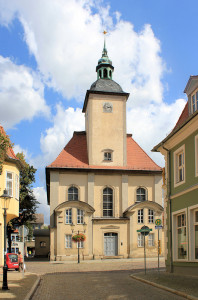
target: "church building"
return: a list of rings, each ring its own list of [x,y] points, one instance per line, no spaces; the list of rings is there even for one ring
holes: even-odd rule
[[[155,229],[155,219],[162,219],[163,214],[162,199],[162,170],[144,151],[134,140],[131,134],[126,134],[126,105],[129,94],[123,91],[120,85],[112,79],[114,70],[112,63],[108,56],[105,42],[102,55],[96,68],[97,79],[86,93],[82,112],[85,116],[85,131],[79,132],[75,131],[71,139],[58,156],[46,169],[47,199],[50,209],[50,254],[51,260],[76,260],[79,251],[81,259],[99,259],[112,257],[129,258],[143,257],[144,253],[143,236],[138,231],[144,224],[153,230],[146,238],[146,249],[148,257],[157,256],[158,246],[158,233]],[[75,243],[72,238],[77,233],[83,233],[86,240]],[[163,233],[160,229],[160,239],[161,255],[163,255]]]

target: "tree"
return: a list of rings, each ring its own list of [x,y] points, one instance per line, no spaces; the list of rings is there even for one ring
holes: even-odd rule
[[[20,182],[19,203],[19,217],[12,220],[11,221],[8,227],[8,234],[9,252],[11,249],[11,234],[16,226],[27,225],[28,227],[29,222],[35,219],[35,215],[37,207],[38,202],[35,197],[33,193],[32,187],[32,183],[35,182],[35,174],[37,170],[32,166],[31,166],[25,161],[25,157],[23,153],[17,153],[16,155],[17,157],[22,163],[24,167],[21,169],[20,174]]]
[[[12,145],[9,138],[4,131],[4,129],[2,133],[0,130],[0,175],[1,175],[3,167],[3,164],[5,160],[8,148],[10,147],[11,149]]]

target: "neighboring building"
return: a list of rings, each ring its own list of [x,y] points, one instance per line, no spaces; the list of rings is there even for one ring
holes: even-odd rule
[[[43,229],[44,227],[44,215],[42,214],[38,214],[38,213],[34,215],[35,217],[35,219],[31,221],[30,220],[31,227],[32,225],[33,234],[32,238],[29,239],[25,241],[25,252],[27,256],[34,256],[35,254],[35,241],[34,230]]]
[[[6,188],[8,193],[8,195],[12,197],[11,198],[9,202],[9,207],[7,211],[7,223],[12,219],[18,217],[19,215],[19,174],[21,167],[21,162],[16,156],[12,148],[8,148],[6,157],[3,165],[3,169],[1,174],[0,175],[0,194],[1,196]],[[3,265],[4,249],[3,250],[4,244],[4,220],[3,215],[4,211],[2,208],[2,198],[0,201],[0,265]],[[5,136],[6,136],[6,134],[2,126],[0,126],[0,133]]]
[[[35,257],[49,257],[50,249],[50,230],[48,229],[35,229],[33,235],[34,233],[35,241]]]
[[[18,253],[20,251],[22,254],[23,252],[24,247],[23,242],[20,241],[20,239],[18,229],[14,229],[16,230],[11,234],[11,253]],[[7,244],[7,252],[9,252],[8,243]]]
[[[166,265],[168,271],[194,275],[198,275],[198,76],[191,76],[184,91],[188,95],[188,100],[184,109],[174,129],[161,143],[154,147],[153,151],[159,151],[164,155],[165,159],[166,178],[165,201],[165,233]]]
[[[39,214],[37,213],[33,216],[35,216],[35,219],[31,221],[30,220],[30,224],[32,225],[33,230],[38,229],[43,229],[44,225],[44,216],[43,214]]]
[[[80,243],[80,255],[85,259],[97,259],[107,257],[143,257],[143,237],[136,231],[146,224],[153,230],[146,239],[147,257],[157,256],[157,233],[154,222],[156,218],[162,218],[163,211],[162,202],[162,170],[141,148],[133,139],[131,134],[126,134],[126,104],[129,94],[124,92],[118,83],[112,80],[113,66],[107,55],[107,51],[104,44],[102,56],[96,68],[98,78],[86,93],[83,109],[85,116],[85,132],[74,132],[73,136],[54,162],[46,168],[47,199],[50,206],[50,250],[51,260],[71,260],[77,258],[77,244],[72,241],[72,236],[79,231],[85,233],[86,241]],[[163,246],[163,235],[160,231],[160,241]]]

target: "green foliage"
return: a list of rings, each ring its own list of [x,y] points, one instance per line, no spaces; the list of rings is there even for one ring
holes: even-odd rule
[[[32,187],[32,183],[35,182],[35,177],[36,169],[32,166],[31,166],[25,161],[25,157],[23,153],[17,153],[16,155],[18,159],[22,162],[23,166],[24,166],[20,172],[20,180],[19,207],[19,218],[17,218],[13,220],[14,224],[18,225],[18,226],[22,225],[26,225],[31,221],[35,219],[34,215],[36,212],[37,204],[39,203],[36,199],[33,193]]]
[[[9,137],[0,132],[0,175],[1,175],[3,167],[3,164],[5,160],[6,154],[8,148],[13,146],[10,141]]]
[[[73,236],[72,235],[72,240],[75,242],[85,241],[86,238],[84,234],[80,233],[78,234],[77,234]]]

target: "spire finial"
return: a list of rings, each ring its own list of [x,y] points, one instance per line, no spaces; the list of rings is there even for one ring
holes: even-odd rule
[[[103,32],[104,36],[104,43],[103,54],[107,55],[106,42],[106,37],[107,31],[104,30]]]

